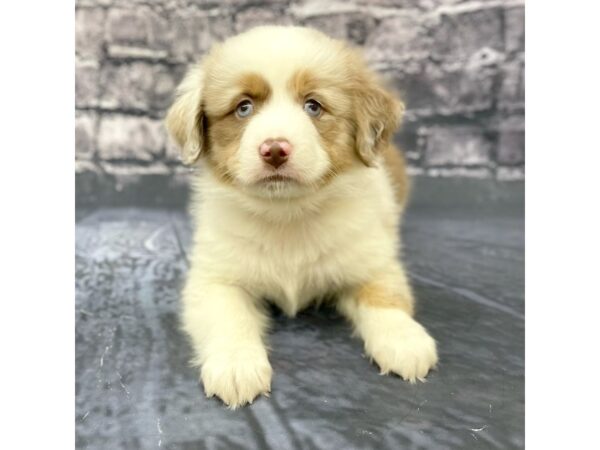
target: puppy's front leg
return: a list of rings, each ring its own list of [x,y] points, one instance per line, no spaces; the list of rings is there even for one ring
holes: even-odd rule
[[[338,308],[353,324],[364,342],[366,352],[379,366],[383,375],[392,372],[411,382],[422,381],[429,371],[438,361],[435,342],[421,325],[412,318],[413,310],[413,296],[401,265],[398,263],[385,272],[340,298]]]
[[[251,402],[260,394],[269,394],[272,374],[263,340],[267,319],[254,299],[245,291],[239,287],[202,281],[191,277],[183,293],[183,319],[184,329],[191,337],[196,356],[195,363],[201,367],[201,377],[206,395],[210,397],[216,395],[232,409]]]

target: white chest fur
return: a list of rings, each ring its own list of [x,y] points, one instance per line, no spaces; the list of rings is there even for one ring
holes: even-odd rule
[[[365,169],[341,175],[314,198],[281,202],[261,200],[260,204],[218,183],[207,174],[201,174],[195,206],[197,223],[190,275],[241,286],[255,296],[268,298],[291,316],[315,299],[333,293],[343,287],[359,283],[390,263],[396,255],[399,214],[389,180],[382,169]]]

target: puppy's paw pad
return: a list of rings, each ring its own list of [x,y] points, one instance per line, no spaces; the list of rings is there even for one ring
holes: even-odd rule
[[[225,352],[219,355],[208,358],[202,366],[201,377],[207,397],[217,396],[228,406],[232,409],[251,403],[260,395],[268,396],[270,391],[272,371],[264,349],[257,350],[239,349],[238,350]]]
[[[411,383],[418,381],[424,382],[427,374],[437,363],[438,359],[435,341],[430,336],[424,328],[414,321],[410,325],[405,324],[397,329],[382,333],[369,341],[366,345],[366,351],[378,365],[382,374],[395,373]]]

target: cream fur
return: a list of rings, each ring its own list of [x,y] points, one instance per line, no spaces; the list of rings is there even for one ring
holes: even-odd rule
[[[339,310],[350,320],[365,343],[366,352],[379,366],[383,373],[393,372],[410,381],[422,380],[437,361],[435,342],[412,317],[412,294],[398,256],[400,244],[398,234],[402,207],[395,197],[392,180],[381,155],[377,156],[373,167],[357,164],[338,174],[327,184],[317,186],[316,181],[330,170],[331,162],[316,129],[286,87],[288,79],[295,70],[312,65],[321,71],[334,70],[331,61],[344,51],[345,46],[314,31],[289,27],[262,27],[233,38],[214,50],[186,79],[167,120],[169,129],[182,148],[201,148],[193,129],[205,77],[247,70],[258,71],[270,84],[274,93],[259,114],[248,122],[236,152],[230,161],[233,181],[228,184],[200,160],[200,169],[195,180],[192,207],[196,227],[187,283],[183,291],[183,324],[192,341],[206,394],[217,396],[232,408],[251,402],[256,396],[270,392],[272,371],[268,360],[265,342],[268,319],[263,310],[263,301],[268,298],[291,317],[313,302],[335,293]],[[267,189],[256,185],[264,168],[256,149],[265,139],[283,135],[293,143],[295,150],[286,169],[301,182],[293,186],[277,183]],[[225,84],[219,88],[225,93],[232,88]],[[216,105],[202,104],[207,112]],[[195,140],[190,144],[185,135]]]

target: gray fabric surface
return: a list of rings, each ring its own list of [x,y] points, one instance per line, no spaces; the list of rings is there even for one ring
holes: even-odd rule
[[[381,376],[363,355],[361,341],[352,337],[350,326],[331,310],[309,310],[290,320],[273,309],[274,325],[269,337],[274,374],[271,397],[258,399],[252,406],[231,412],[215,399],[204,398],[196,370],[188,366],[192,350],[178,326],[178,292],[187,270],[186,251],[190,243],[190,225],[184,211],[134,208],[77,209],[76,246],[76,440],[78,449],[206,449],[267,448],[277,449],[516,448],[524,447],[524,232],[522,183],[496,183],[487,181],[427,180],[417,182],[416,196],[407,213],[403,233],[406,259],[419,303],[417,316],[439,343],[440,365],[423,384],[411,385],[394,376]]]

